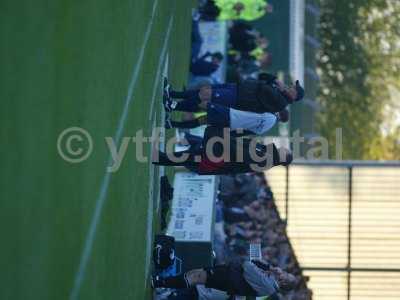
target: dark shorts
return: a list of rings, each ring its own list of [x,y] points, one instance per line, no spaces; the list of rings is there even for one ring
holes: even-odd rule
[[[230,116],[229,109],[228,107],[213,103],[208,103],[207,108],[207,123],[210,125],[218,127],[230,127]]]
[[[217,85],[212,85],[212,97],[211,102],[217,104],[228,107],[233,107],[236,105],[237,99],[237,88],[236,84],[219,84]]]

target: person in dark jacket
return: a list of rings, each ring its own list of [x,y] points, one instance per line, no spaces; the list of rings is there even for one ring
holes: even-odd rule
[[[189,149],[185,151],[170,153],[166,153],[159,151],[153,154],[153,164],[167,166],[183,166],[192,171],[200,175],[232,174],[245,173],[257,171],[260,172],[279,165],[288,165],[292,162],[293,157],[290,151],[284,148],[277,148],[274,143],[266,145],[259,143],[254,139],[246,139],[230,135],[229,128],[225,129],[220,127],[208,126],[205,131],[204,138],[194,137],[187,139],[190,145]]]
[[[208,52],[206,53],[200,57],[193,60],[192,61],[190,67],[190,71],[193,75],[198,76],[209,76],[216,71],[217,71],[223,59],[223,55],[219,52],[212,53]],[[211,57],[211,60],[208,60],[209,57]]]
[[[295,287],[296,283],[296,279],[294,275],[288,273],[277,267],[273,267],[262,261],[255,260],[242,263],[232,263],[208,268],[191,270],[181,275],[163,278],[159,276],[152,277],[152,288],[166,288],[187,289],[199,285],[204,285],[208,288],[211,288],[227,292],[229,295],[242,296],[247,296],[260,297],[267,296],[273,299],[279,299],[278,293],[289,291]]]
[[[274,113],[284,110],[286,106],[300,100],[304,97],[304,90],[297,80],[294,85],[286,86],[273,75],[264,73],[263,80],[245,80],[235,84],[225,84],[207,85],[195,90],[188,90],[180,92],[172,90],[169,84],[167,84],[164,93],[164,106],[167,111],[181,111],[192,112],[205,111],[209,102],[244,111],[259,113],[263,113],[267,112]],[[176,101],[172,99],[185,99],[182,101]]]
[[[251,25],[247,23],[240,21],[235,21],[232,26],[229,30],[229,41],[233,49],[242,52],[246,53],[252,51],[257,47],[256,40],[259,36],[259,32],[255,31]]]

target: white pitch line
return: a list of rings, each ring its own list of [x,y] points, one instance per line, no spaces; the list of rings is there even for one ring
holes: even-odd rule
[[[161,58],[160,58],[157,70],[156,76],[156,80],[161,76],[161,69],[165,59],[168,43],[174,19],[174,16],[171,16],[168,26],[161,54]],[[157,90],[159,81],[156,81],[157,82],[158,83],[153,86],[153,91],[151,101],[149,117],[149,122],[153,116],[154,107],[155,103],[156,95]]]
[[[112,173],[107,170],[108,166],[112,165],[113,160],[110,154],[106,169],[105,175],[104,175],[100,189],[98,198],[96,200],[96,204],[94,212],[86,238],[84,247],[82,252],[78,269],[70,295],[69,299],[74,300],[78,299],[79,294],[82,283],[85,276],[87,265],[90,258],[97,229],[106,198]],[[150,35],[158,3],[158,0],[155,0],[153,4],[150,20],[146,30],[144,40],[141,47],[138,60],[134,65],[135,66],[129,86],[122,114],[120,118],[116,133],[114,137],[115,144],[119,145],[122,136],[129,110],[129,107],[132,101],[132,96],[139,74],[143,62],[146,46],[150,37]]]

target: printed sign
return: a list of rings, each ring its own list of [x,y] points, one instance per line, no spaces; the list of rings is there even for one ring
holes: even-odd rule
[[[210,242],[212,237],[214,210],[216,183],[216,176],[200,176],[193,173],[182,172],[175,175],[174,182],[174,195],[171,207],[171,218],[168,227],[167,234],[175,237],[176,241],[193,241]]]

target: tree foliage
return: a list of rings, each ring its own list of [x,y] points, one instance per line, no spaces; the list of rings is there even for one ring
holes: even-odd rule
[[[318,55],[318,72],[320,76],[320,88],[319,99],[322,109],[318,117],[319,129],[322,135],[328,138],[330,145],[334,148],[335,128],[343,128],[343,159],[391,159],[400,158],[400,152],[395,153],[399,148],[400,130],[394,130],[387,136],[381,129],[387,118],[385,108],[394,106],[391,89],[400,89],[400,1],[396,0],[320,0],[321,11],[319,33],[321,48]]]

